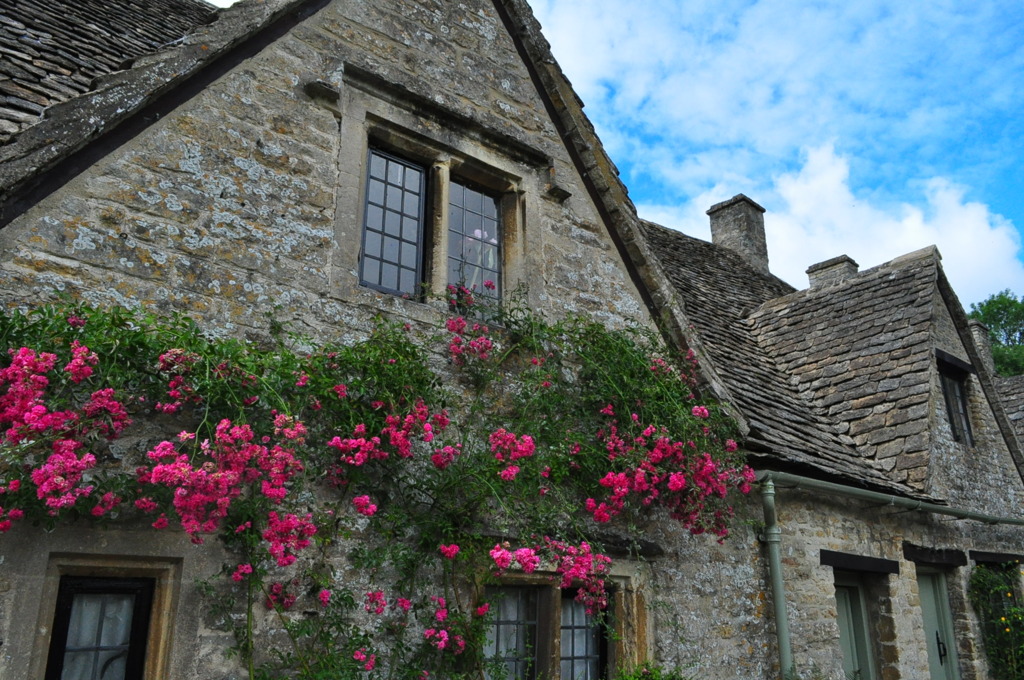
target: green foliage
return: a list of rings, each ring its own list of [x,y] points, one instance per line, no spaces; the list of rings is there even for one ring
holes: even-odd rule
[[[0,439],[0,490],[14,478],[22,482],[20,491],[2,496],[6,507],[25,506],[25,520],[40,523],[92,518],[103,493],[119,500],[100,522],[137,514],[134,501],[153,501],[165,515],[185,517],[177,503],[193,487],[152,484],[145,477],[171,457],[188,472],[226,474],[216,447],[236,454],[249,441],[265,454],[279,448],[301,463],[280,499],[260,488],[267,470],[250,464],[232,485],[226,514],[213,525],[236,560],[201,587],[212,600],[210,611],[234,633],[251,678],[372,678],[383,672],[370,661],[379,653],[389,678],[412,680],[429,668],[433,677],[479,677],[487,618],[475,612],[497,561],[492,551],[514,543],[553,559],[560,546],[601,546],[596,536],[608,533],[591,508],[624,484],[637,484],[614,515],[614,530],[635,537],[658,502],[693,533],[712,531],[724,538],[732,511],[726,490],[748,490],[750,478],[734,445],[734,426],[721,407],[696,397],[693,355],[681,356],[643,326],[613,331],[587,318],[546,321],[513,295],[502,308],[458,299],[443,329],[415,329],[381,319],[359,343],[319,344],[275,326],[272,341],[262,344],[209,335],[187,316],[164,318],[122,309],[98,310],[71,303],[0,315],[0,342],[12,349],[26,347],[58,355],[46,392],[47,409],[82,409],[92,391],[110,386],[135,420],[177,435],[169,458],[138,450],[115,455],[100,436],[83,443],[99,462],[81,478],[93,490],[72,506],[55,511],[41,505],[29,480],[63,432],[12,446]],[[304,518],[317,528],[312,544],[293,567],[267,554],[269,514]],[[387,591],[387,612],[368,616],[364,596],[341,584],[335,566],[342,541],[351,566],[366,582]],[[98,356],[94,374],[77,383],[61,371],[77,342]],[[271,628],[289,642],[258,661],[257,613],[275,620]],[[619,677],[682,680],[681,673],[646,665]],[[528,452],[516,459],[494,442],[503,435]],[[458,651],[425,634],[442,622]],[[458,557],[441,557],[439,545],[459,545]],[[410,598],[408,609],[394,609],[396,597]],[[197,542],[214,529],[190,531]],[[356,501],[375,506],[364,513]],[[295,575],[280,580],[282,568]]]
[[[981,303],[972,303],[969,316],[982,322],[988,327],[993,346],[992,351],[996,370],[999,375],[1008,376],[1024,374],[1024,302],[1008,289],[992,295]]]
[[[981,624],[984,651],[988,660],[991,676],[995,680],[1024,680],[1024,608],[1018,603],[1017,592],[1020,564],[1010,563],[1005,565],[993,566],[979,564],[972,570],[969,583],[968,596]]]

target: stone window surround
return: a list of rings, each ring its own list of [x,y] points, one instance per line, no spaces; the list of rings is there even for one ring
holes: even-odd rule
[[[359,258],[364,218],[369,150],[373,147],[427,168],[426,264],[424,278],[429,296],[443,296],[447,285],[448,191],[450,178],[474,185],[499,197],[503,292],[511,291],[529,278],[525,260],[524,236],[527,224],[538,220],[539,204],[550,166],[540,162],[541,153],[512,145],[506,148],[460,119],[442,120],[438,111],[426,112],[346,71],[338,109],[340,141],[339,175],[342,179],[338,193],[336,242],[357,246],[336,248],[335,269],[340,273],[332,279],[332,288],[339,298],[349,302],[379,307],[382,298],[389,298],[398,310],[412,318],[433,322],[430,300],[400,297],[359,285],[360,271]]]
[[[140,680],[158,680],[168,677],[176,606],[181,582],[182,560],[178,558],[137,557],[59,553],[52,553],[49,558],[39,599],[39,608],[32,660],[27,677],[34,679],[44,678],[55,610],[61,576],[137,578],[153,579],[154,586],[144,674]]]

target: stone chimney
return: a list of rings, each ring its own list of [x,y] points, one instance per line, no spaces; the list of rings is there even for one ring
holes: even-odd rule
[[[983,364],[989,375],[995,375],[994,360],[992,354],[991,340],[988,327],[976,319],[969,319],[969,328],[972,334],[976,348]]]
[[[768,258],[765,235],[764,216],[765,209],[743,194],[739,194],[728,200],[714,205],[706,212],[709,216],[713,243],[730,249],[737,253],[756,270],[765,274],[769,274]]]
[[[859,265],[845,254],[810,266],[806,271],[811,287],[817,287],[833,283],[837,283],[849,278],[858,273]]]

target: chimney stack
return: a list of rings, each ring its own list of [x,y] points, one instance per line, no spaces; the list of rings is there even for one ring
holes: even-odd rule
[[[711,231],[713,243],[730,249],[737,253],[754,269],[764,274],[769,274],[768,258],[765,235],[764,216],[765,209],[743,194],[739,194],[728,200],[714,205],[706,212],[710,218]]]
[[[969,328],[972,334],[977,351],[989,375],[994,376],[995,372],[991,341],[988,327],[980,321],[976,319],[969,319]]]
[[[807,271],[811,288],[833,283],[838,283],[858,273],[859,265],[846,254],[809,266]]]

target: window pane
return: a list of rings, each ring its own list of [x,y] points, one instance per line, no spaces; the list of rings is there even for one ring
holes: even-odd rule
[[[420,198],[417,194],[410,192],[405,192],[404,197],[404,213],[409,216],[417,216],[419,213]]]
[[[391,184],[401,186],[403,182],[403,172],[404,166],[396,161],[395,159],[388,159],[387,181]]]
[[[384,179],[386,175],[387,162],[385,158],[377,154],[372,154],[370,160],[370,177]]]
[[[360,265],[360,282],[389,292],[413,295],[420,291],[424,230],[423,199],[425,192],[425,173],[422,168],[403,160],[382,152],[370,150],[369,175],[363,230],[362,259]]]
[[[386,262],[382,262],[381,266],[380,285],[385,288],[393,290],[399,290],[398,285],[398,268],[396,265]]]
[[[602,637],[600,625],[587,612],[584,604],[575,600],[571,593],[566,590],[562,598],[561,635],[561,680],[598,680],[603,663],[602,652]]]
[[[403,191],[398,187],[389,185],[387,188],[385,206],[390,210],[401,212],[403,203]]]
[[[401,266],[405,269],[411,270],[413,276],[415,276],[415,271],[417,263],[417,258],[418,252],[415,244],[403,243],[401,249]],[[403,290],[406,288],[403,285]]]
[[[381,254],[381,246],[382,240],[380,234],[374,231],[367,231],[364,251],[366,255],[379,258]]]
[[[399,213],[389,210],[385,212],[384,225],[384,232],[389,235],[397,237],[401,232],[401,217]]]
[[[463,284],[479,294],[500,299],[500,240],[497,199],[454,180],[451,184],[449,212],[449,257],[462,262],[458,263],[449,262],[449,284]],[[491,282],[487,287],[484,282]]]
[[[368,187],[368,202],[379,205],[383,205],[384,201],[386,185],[382,182],[375,180],[370,180]]]
[[[383,243],[383,249],[382,256],[385,261],[397,263],[399,254],[399,240],[385,236]]]
[[[419,226],[416,218],[404,217],[402,221],[402,238],[407,241],[418,244],[419,240]]]
[[[418,169],[406,166],[406,169],[404,187],[409,190],[415,192],[419,192],[422,175],[422,171]]]
[[[532,588],[509,588],[488,589],[488,597],[495,609],[495,617],[489,629],[485,647],[485,656],[493,663],[503,663],[508,677],[520,680],[533,680],[537,673],[536,649],[537,645],[537,590]],[[487,678],[494,678],[493,673],[488,673]]]

